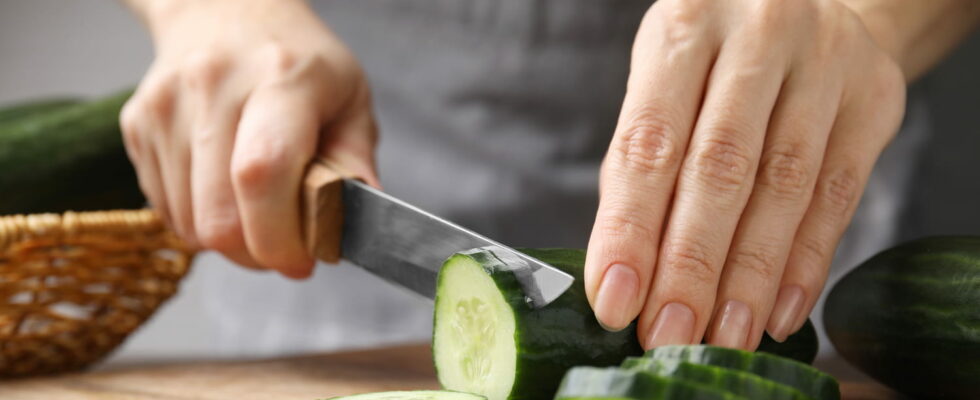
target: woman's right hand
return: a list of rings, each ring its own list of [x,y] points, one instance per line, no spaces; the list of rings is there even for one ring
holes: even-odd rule
[[[377,136],[365,76],[351,53],[301,0],[248,0],[178,1],[130,0],[131,5],[143,18],[152,34],[157,56],[137,90],[122,112],[121,121],[127,150],[139,176],[140,185],[153,207],[183,239],[195,246],[217,250],[240,265],[277,270],[288,277],[301,278],[310,275],[314,261],[302,243],[299,210],[300,185],[307,164],[315,156],[325,156],[373,185],[378,185],[373,157]]]

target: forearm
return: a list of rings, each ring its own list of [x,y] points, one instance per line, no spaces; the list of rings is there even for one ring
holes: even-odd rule
[[[879,45],[894,58],[904,71],[907,81],[911,82],[926,72],[937,63],[980,24],[980,0],[838,0],[856,12],[860,16]]]

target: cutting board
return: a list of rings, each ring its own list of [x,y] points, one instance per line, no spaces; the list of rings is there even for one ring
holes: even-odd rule
[[[103,400],[311,400],[349,394],[386,390],[438,388],[429,347],[425,345],[411,345],[379,349],[267,360],[223,362],[201,362],[146,366],[136,366],[104,371],[69,374],[51,377],[4,381],[0,381],[0,399],[9,400]],[[899,399],[893,393],[877,385],[843,382],[844,400],[876,400]]]

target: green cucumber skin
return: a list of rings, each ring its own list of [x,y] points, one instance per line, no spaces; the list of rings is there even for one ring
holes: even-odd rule
[[[554,302],[539,309],[533,309],[527,303],[522,289],[513,273],[489,254],[477,252],[469,255],[457,254],[452,257],[471,257],[483,265],[514,312],[516,318],[515,343],[517,350],[516,376],[509,399],[515,400],[552,398],[565,372],[576,365],[611,366],[619,364],[625,356],[643,354],[632,328],[617,332],[609,332],[599,325],[591,310],[582,285],[573,285]],[[584,251],[549,249],[545,250],[523,250],[528,254],[562,270],[574,276],[579,283],[583,278]],[[441,276],[436,288],[442,285]],[[439,302],[438,289],[435,302]]]
[[[648,372],[639,370],[625,370],[614,368],[577,367],[568,371],[554,397],[557,400],[568,400],[576,398],[625,398],[641,400],[654,399],[717,400],[746,400],[748,398],[725,392],[719,389],[686,381],[665,377],[657,376]]]
[[[784,400],[813,400],[796,389],[748,372],[707,365],[684,362],[673,362],[640,357],[629,357],[622,363],[621,368],[626,369],[647,371],[655,375],[693,382],[725,390],[731,393],[751,399]]]
[[[522,248],[522,252],[569,273],[577,282],[551,304],[539,309],[532,309],[526,302],[522,289],[513,273],[491,256],[485,255],[475,261],[484,265],[516,315],[517,371],[510,399],[516,400],[550,398],[567,370],[576,366],[611,366],[620,364],[626,357],[643,355],[643,351],[638,342],[635,322],[619,332],[609,332],[598,324],[584,291],[584,275],[585,251],[574,249],[532,249]],[[782,346],[793,350],[789,353],[799,354],[801,348],[813,349],[804,353],[816,352],[817,343],[815,334],[802,331],[789,337],[784,343],[772,345],[768,351],[783,355]],[[482,253],[476,252],[469,255],[457,254],[452,257],[481,257]],[[437,290],[436,302],[440,301]]]
[[[66,106],[30,117],[20,118],[0,126],[0,192],[0,214],[18,214],[143,207],[145,200],[140,191],[134,170],[125,151],[118,122],[120,110],[131,92],[124,92],[103,99]]]
[[[674,345],[655,348],[645,353],[644,357],[658,359],[681,361],[746,371],[776,382],[795,388],[806,395],[816,400],[840,400],[839,385],[834,378],[802,362],[766,353],[753,353],[740,350],[705,345],[683,346]]]
[[[879,253],[852,270],[833,287],[826,300],[823,318],[829,338],[842,356],[867,374],[905,394],[917,398],[980,399],[980,237],[948,236],[925,238],[905,243]]]
[[[79,100],[71,98],[52,98],[5,106],[0,109],[0,126],[8,123],[12,123],[22,119],[34,117],[60,109],[67,106],[77,104]]]

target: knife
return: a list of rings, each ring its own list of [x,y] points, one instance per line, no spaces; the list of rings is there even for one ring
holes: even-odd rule
[[[543,262],[455,224],[419,209],[355,179],[327,160],[317,159],[310,164],[304,179],[302,205],[304,233],[307,248],[316,258],[329,263],[336,263],[342,258],[382,278],[431,299],[435,297],[437,275],[444,261],[454,253],[479,248],[488,250],[507,265],[513,267],[529,305],[535,308],[543,307],[557,298],[575,282],[572,276]]]

